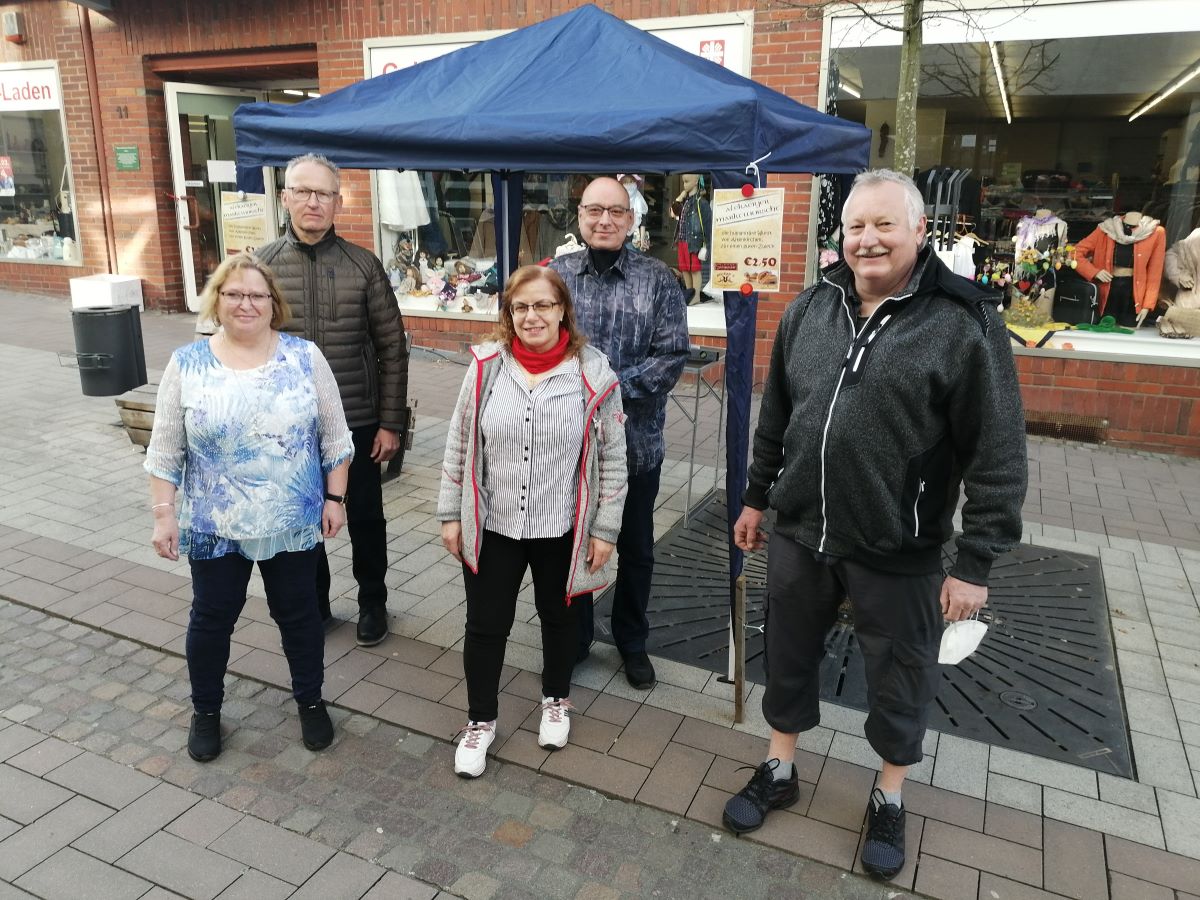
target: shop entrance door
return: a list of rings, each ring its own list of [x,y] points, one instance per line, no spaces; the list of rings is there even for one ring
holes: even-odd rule
[[[173,182],[183,274],[188,308],[194,312],[198,307],[198,296],[208,277],[226,255],[221,223],[221,192],[236,190],[236,186],[229,178],[235,156],[232,118],[234,110],[242,104],[267,99],[263,91],[168,82],[164,84]],[[267,197],[268,229],[272,235],[278,232],[273,169],[263,169]]]

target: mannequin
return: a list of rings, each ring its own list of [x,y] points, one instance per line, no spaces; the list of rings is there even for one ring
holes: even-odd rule
[[[1023,267],[1021,283],[1029,282],[1028,288],[1023,291],[1031,300],[1039,311],[1049,316],[1052,312],[1057,284],[1055,271],[1048,261],[1055,251],[1067,245],[1068,224],[1048,208],[1037,208],[1032,216],[1027,216],[1019,221],[1014,239],[1015,254],[1018,261],[1027,250],[1027,258],[1033,260],[1033,253],[1037,254],[1038,260]]]
[[[649,211],[647,203],[641,191],[643,180],[642,176],[634,174],[618,174],[618,181],[625,187],[629,197],[629,204],[633,214],[633,223],[629,233],[629,243],[636,249],[643,251],[647,250],[649,246],[649,236],[647,231],[642,225],[643,218]]]
[[[1165,257],[1165,232],[1156,219],[1144,216],[1139,211],[1131,211],[1122,216],[1116,216],[1103,222],[1076,246],[1077,271],[1082,276],[1097,283],[1101,315],[1113,315],[1120,326],[1137,327],[1157,304]]]
[[[703,262],[707,257],[711,224],[711,210],[701,191],[701,175],[684,173],[681,177],[682,189],[672,206],[671,214],[678,222],[675,238],[678,258],[678,266],[683,282],[692,295],[688,300],[688,306],[704,302],[702,291],[704,280],[702,274]]]
[[[1165,254],[1164,269],[1166,275],[1179,289],[1173,305],[1180,308],[1200,309],[1200,228],[1197,228],[1185,239],[1177,243]]]

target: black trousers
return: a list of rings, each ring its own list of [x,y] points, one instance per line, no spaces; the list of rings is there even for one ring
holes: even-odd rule
[[[235,552],[209,560],[191,560],[193,599],[185,645],[194,710],[201,713],[220,712],[223,698],[223,682],[228,663],[231,636],[246,601],[246,588],[255,563]],[[321,698],[324,664],[324,641],[313,588],[317,548],[304,551],[282,552],[269,559],[258,562],[271,615],[279,628],[292,679],[293,695],[300,705],[311,705]]]
[[[380,464],[371,460],[371,450],[379,425],[375,423],[351,429],[356,454],[350,465],[346,500],[347,526],[352,552],[352,571],[359,588],[358,603],[360,608],[382,608],[386,605],[387,537],[383,506]],[[321,619],[329,618],[331,575],[324,542],[318,546],[316,584]]]
[[[651,591],[654,562],[654,529],[653,514],[660,484],[661,464],[650,471],[629,476],[621,527],[616,546],[618,557],[611,615],[612,638],[622,656],[645,651],[649,630],[647,612]],[[579,605],[579,648],[581,652],[589,649],[594,639],[593,594],[587,593],[574,599]]]
[[[469,717],[471,721],[491,721],[497,719],[499,682],[508,638],[514,621],[517,597],[527,566],[532,572],[535,604],[540,619],[543,661],[542,684],[543,697],[568,698],[576,653],[577,603],[566,603],[566,587],[571,563],[573,531],[557,538],[517,540],[484,530],[477,574],[464,565],[467,612],[463,659],[468,691]]]
[[[920,763],[929,707],[936,695],[940,677],[938,654],[944,624],[939,601],[942,573],[909,576],[883,572],[849,560],[819,561],[811,550],[775,532],[771,538],[768,558],[766,630],[766,687],[761,705],[769,726],[783,733],[800,733],[820,724],[818,671],[825,653],[824,644],[843,598],[850,597],[856,635],[865,664],[870,707],[864,733],[873,748],[884,761],[901,766]]]

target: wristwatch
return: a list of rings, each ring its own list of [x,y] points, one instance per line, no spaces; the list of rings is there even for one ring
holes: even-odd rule
[[[347,496],[334,494],[327,491],[324,494],[324,500],[331,501],[345,505]]]

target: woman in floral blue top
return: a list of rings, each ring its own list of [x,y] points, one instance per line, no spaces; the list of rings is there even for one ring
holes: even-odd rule
[[[269,269],[249,253],[229,257],[213,272],[202,297],[200,315],[222,325],[220,333],[176,350],[162,376],[145,467],[150,476],[154,550],[168,560],[188,555],[194,594],[185,644],[194,710],[188,744],[189,755],[198,761],[210,761],[220,753],[220,714],[231,636],[245,603],[251,570],[257,561],[272,617],[279,627],[297,701],[304,744],[315,751],[333,742],[333,727],[320,695],[323,681],[323,633],[315,597],[317,546],[345,525],[344,497],[353,446],[332,372],[316,344],[280,332],[288,311]],[[176,489],[183,495],[176,511]]]

